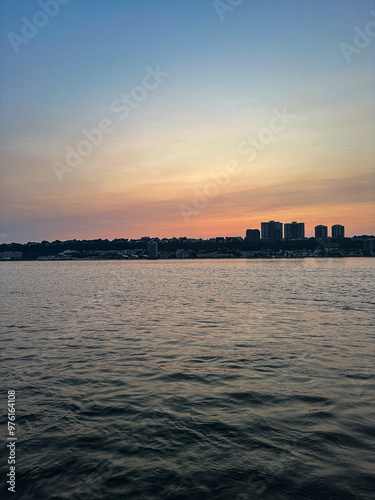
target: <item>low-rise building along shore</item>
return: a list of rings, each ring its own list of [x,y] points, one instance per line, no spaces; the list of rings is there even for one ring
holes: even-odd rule
[[[136,240],[121,239],[111,240],[88,240],[83,241],[75,240],[20,244],[13,243],[0,245],[0,259],[7,260],[13,260],[17,259],[46,261],[55,260],[69,261],[74,260],[104,260],[113,259],[134,260],[149,259],[153,260],[166,259],[176,259],[259,258],[306,258],[341,257],[375,257],[375,237],[371,235],[358,236],[351,238],[340,237],[336,239],[328,238],[316,238],[269,240],[258,239],[257,234],[250,232],[245,238],[239,237],[219,237],[207,239],[185,238],[187,237],[164,239],[144,237]]]

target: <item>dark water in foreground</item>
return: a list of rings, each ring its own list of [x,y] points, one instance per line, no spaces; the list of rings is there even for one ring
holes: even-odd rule
[[[38,262],[0,263],[0,275],[5,296],[1,317],[1,407],[5,409],[8,389],[16,389],[17,446],[16,494],[9,497],[20,499],[181,499],[250,500],[265,499],[375,499],[374,404],[375,371],[374,350],[374,259],[351,259],[246,261]],[[6,496],[7,451],[5,441],[1,442],[1,499]],[[1,437],[7,433],[7,415],[1,411]]]

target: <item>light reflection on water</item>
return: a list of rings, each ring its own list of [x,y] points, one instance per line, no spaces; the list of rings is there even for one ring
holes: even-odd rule
[[[5,292],[1,323],[1,366],[3,395],[10,387],[17,390],[17,464],[18,498],[163,499],[300,499],[369,499],[374,489],[374,325],[373,259],[354,259],[154,261],[128,262],[37,262],[1,263],[2,288]]]

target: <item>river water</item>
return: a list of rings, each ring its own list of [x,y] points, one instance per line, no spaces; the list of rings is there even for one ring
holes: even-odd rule
[[[0,346],[1,350],[1,436],[7,436],[7,390],[16,390],[16,494],[10,498],[25,499],[232,500],[375,499],[375,419],[374,294],[375,260],[370,258],[239,260],[0,262],[2,301]],[[1,455],[1,497],[7,494],[8,449],[3,438]]]

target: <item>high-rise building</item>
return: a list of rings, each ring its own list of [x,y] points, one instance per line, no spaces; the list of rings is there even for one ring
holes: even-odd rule
[[[335,224],[337,225],[332,225],[331,232],[332,238],[337,238],[344,237],[345,235],[345,228],[343,225]]]
[[[295,221],[291,222],[293,223],[285,223],[284,226],[284,239],[304,239],[305,237],[305,224],[303,223],[299,223]]]
[[[315,238],[327,238],[328,236],[328,230],[327,226],[323,225],[319,225],[315,226]]]
[[[279,222],[271,221],[267,222],[262,222],[261,225],[261,239],[264,240],[281,240],[283,235],[283,224]]]
[[[260,239],[260,233],[259,229],[247,229],[246,232],[246,240],[249,241],[259,241]]]
[[[158,243],[154,241],[148,241],[147,244],[147,253],[148,259],[157,259],[158,255]]]

